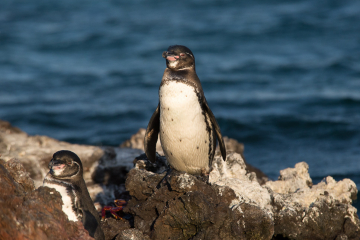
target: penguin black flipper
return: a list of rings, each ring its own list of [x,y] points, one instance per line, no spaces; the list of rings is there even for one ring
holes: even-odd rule
[[[160,103],[159,103],[148,124],[144,140],[144,149],[147,157],[153,164],[156,160],[156,144],[158,139],[158,135],[160,127],[160,106],[159,108]]]
[[[98,221],[93,213],[88,210],[83,210],[83,215],[82,222],[85,229],[88,230],[90,236],[94,237],[96,240],[100,239],[103,240],[105,239],[104,235],[100,229],[101,227]]]
[[[226,150],[222,135],[218,124],[214,115],[208,105],[205,98],[203,98],[203,109],[208,115],[212,124],[213,124],[219,144],[220,149],[222,157],[225,162],[226,159]]]
[[[92,202],[86,201],[80,201],[80,205],[82,206],[82,216],[81,220],[85,229],[89,232],[89,235],[93,237],[97,240],[105,240],[105,237],[103,232],[101,228],[100,219],[98,213],[95,208]],[[90,196],[88,192],[82,192],[82,197],[90,198],[91,200]],[[81,185],[86,186],[84,181],[83,183],[82,181]]]
[[[88,206],[82,201],[81,200],[81,195],[77,195],[77,196],[76,200],[75,198],[74,209],[77,214],[78,218],[82,223],[84,227],[88,232],[91,237],[95,237],[95,233],[99,226],[98,222],[95,216],[92,212],[87,209]]]

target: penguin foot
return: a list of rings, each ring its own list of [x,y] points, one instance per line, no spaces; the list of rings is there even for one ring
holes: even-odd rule
[[[104,221],[106,216],[106,211],[110,211],[110,212],[115,219],[118,219],[125,220],[116,213],[120,211],[121,211],[127,203],[125,200],[121,199],[116,199],[115,198],[114,203],[116,207],[110,206],[104,206],[102,210],[102,219],[100,220]]]

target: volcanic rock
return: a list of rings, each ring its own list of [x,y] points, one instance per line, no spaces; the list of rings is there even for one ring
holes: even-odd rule
[[[356,196],[357,190],[355,184],[349,179],[337,182],[330,177],[325,178],[321,183],[313,186],[306,163],[299,163],[293,168],[282,170],[278,181],[269,182],[261,187],[254,173],[247,170],[246,165],[239,153],[229,153],[225,163],[219,155],[215,157],[209,177],[195,176],[173,170],[169,175],[148,169],[152,164],[145,164],[146,160],[137,160],[135,168],[130,170],[126,183],[126,188],[132,197],[124,211],[134,216],[134,227],[153,239],[305,239],[358,239],[360,227],[360,223],[355,208],[350,204]]]
[[[6,161],[15,158],[19,160],[24,166],[27,171],[30,172],[30,177],[34,180],[36,188],[37,187],[41,186],[44,178],[48,171],[48,165],[54,153],[60,150],[69,150],[75,152],[80,158],[83,164],[85,172],[86,173],[93,163],[99,160],[104,154],[103,150],[100,147],[72,144],[60,141],[44,136],[30,136],[24,132],[17,128],[13,127],[7,122],[0,120],[0,156]]]
[[[140,230],[136,229],[128,229],[123,231],[117,236],[116,240],[150,240],[150,238],[148,236],[143,234]]]
[[[141,127],[138,131],[138,132],[131,136],[131,138],[127,140],[120,144],[120,147],[123,148],[130,148],[139,149],[143,151],[144,151],[144,139],[146,131],[146,129],[142,128]],[[160,137],[159,136],[157,141],[156,148],[156,152],[161,155],[165,155],[164,154],[160,141]]]
[[[151,239],[195,239],[271,239],[273,235],[274,226],[272,217],[268,210],[261,208],[259,204],[253,204],[252,201],[241,201],[234,190],[228,186],[207,183],[202,177],[198,177],[173,170],[171,174],[165,177],[166,172],[160,174],[144,169],[144,164],[137,164],[135,168],[130,171],[126,183],[126,188],[132,197],[124,211],[131,213],[134,217],[134,227],[151,237]],[[248,174],[252,176],[252,180],[246,179],[249,188],[254,181],[260,190],[262,188],[256,180],[255,174]],[[236,157],[242,159],[240,155],[233,153],[228,157],[231,159]],[[241,165],[246,175],[245,164],[242,160]],[[214,161],[223,161],[220,157],[216,157]],[[262,190],[269,195],[266,189]]]
[[[290,239],[340,239],[346,237],[346,239],[360,239],[360,224],[359,219],[356,213],[357,209],[351,205],[352,201],[356,199],[357,193],[357,189],[355,183],[349,179],[345,179],[341,181],[337,182],[330,176],[326,177],[318,185],[313,185],[308,172],[308,165],[304,162],[295,164],[295,168],[290,168],[280,171],[280,176],[278,181],[268,181],[265,186],[269,187],[274,192],[272,193],[275,224],[275,236],[282,237],[286,237]]]
[[[140,131],[122,146],[138,148],[138,149],[88,146],[67,143],[43,136],[30,136],[6,122],[0,121],[0,176],[0,239],[91,239],[80,222],[70,222],[61,210],[62,201],[58,191],[45,187],[41,187],[43,178],[48,171],[47,166],[54,152],[63,149],[71,150],[79,155],[85,166],[84,177],[92,198],[97,201],[96,205],[100,211],[102,206],[112,204],[114,199],[121,198],[128,200],[128,204],[124,210],[125,220],[115,220],[109,213],[102,225],[106,239],[259,239],[360,239],[360,224],[356,209],[351,204],[358,192],[355,185],[349,178],[336,182],[331,176],[327,177],[314,186],[308,172],[308,166],[305,162],[296,164],[294,168],[282,170],[278,181],[267,181],[267,177],[246,163],[242,157],[243,145],[232,139],[224,138],[227,150],[227,160],[223,161],[219,153],[216,153],[209,176],[195,176],[173,170],[167,175],[169,167],[165,157],[158,154],[156,163],[149,162],[143,152],[144,129]]]
[[[81,222],[75,222],[69,221],[67,217],[62,210],[62,202],[60,194],[53,189],[45,187],[41,187],[35,190],[33,182],[20,162],[14,159],[12,159],[6,162],[3,160],[0,161],[0,217],[0,239],[65,239],[92,239],[84,228]]]
[[[130,225],[128,221],[121,220],[117,220],[113,218],[106,218],[104,222],[103,220],[101,223],[101,227],[104,233],[105,237],[106,240],[115,239],[120,234],[124,231],[130,229]]]
[[[84,179],[87,185],[91,198],[99,202],[103,205],[113,201],[116,197],[116,193],[120,193],[125,191],[124,185],[126,177],[126,173],[133,167],[133,159],[144,152],[140,150],[125,148],[102,147],[74,144],[72,144],[54,139],[46,136],[30,136],[24,132],[5,121],[0,120],[0,155],[3,160],[8,161],[14,158],[20,161],[30,175],[36,187],[42,186],[43,180],[49,170],[48,165],[54,153],[60,150],[69,150],[75,152],[80,158],[83,164],[84,170]]]

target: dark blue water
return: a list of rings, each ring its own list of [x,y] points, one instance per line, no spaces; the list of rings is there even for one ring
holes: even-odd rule
[[[246,160],[261,169],[272,178],[276,179],[281,169],[294,166],[296,162],[305,161],[309,164],[311,176],[316,183],[329,174],[338,180],[349,176],[360,188],[360,0],[336,1],[305,0],[299,1],[177,1],[109,1],[35,0],[31,1],[1,0],[0,5],[0,118],[8,121],[30,134],[46,135],[69,142],[99,145],[117,145],[132,135],[141,127],[145,128],[158,102],[158,89],[165,66],[165,61],[160,55],[169,45],[180,44],[188,46],[195,54],[198,74],[201,80],[209,104],[218,120],[223,134],[244,143]]]

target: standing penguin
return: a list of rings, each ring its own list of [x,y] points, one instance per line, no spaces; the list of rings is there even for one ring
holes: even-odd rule
[[[97,240],[101,240],[106,239],[101,228],[99,215],[95,208],[86,186],[83,176],[83,169],[82,164],[79,158],[74,152],[63,150],[55,153],[49,164],[50,171],[46,176],[43,182],[43,186],[54,188],[61,194],[63,203],[62,210],[67,215],[69,220],[74,221],[81,221],[91,237],[93,237]]]
[[[161,55],[166,59],[166,67],[159,90],[159,103],[149,122],[145,137],[144,146],[146,155],[151,162],[154,162],[156,158],[156,144],[159,131],[161,144],[168,162],[174,169],[192,174],[196,174],[209,173],[211,164],[214,157],[216,142],[216,138],[218,139],[222,157],[226,160],[226,151],[223,139],[219,127],[215,118],[206,101],[200,81],[195,70],[195,59],[191,50],[184,46],[178,45],[168,47],[170,48]]]

